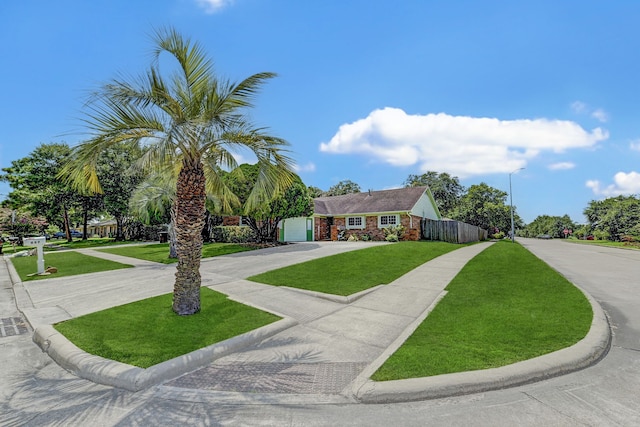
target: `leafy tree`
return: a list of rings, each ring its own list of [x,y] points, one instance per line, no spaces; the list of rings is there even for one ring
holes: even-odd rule
[[[437,204],[439,210],[443,216],[448,217],[458,205],[465,189],[460,183],[458,177],[453,177],[446,173],[441,173],[430,171],[421,175],[409,175],[404,184],[405,187],[409,187],[428,186],[432,193]]]
[[[313,186],[309,186],[308,189],[308,193],[310,197],[315,198],[321,197],[324,195],[324,191],[321,189],[317,187]]]
[[[155,33],[154,60],[145,75],[131,80],[115,79],[101,87],[89,103],[86,121],[92,137],[77,148],[75,161],[65,171],[77,186],[86,182],[94,192],[101,191],[96,165],[100,154],[116,144],[124,143],[138,146],[142,154],[142,164],[149,170],[175,166],[177,181],[174,205],[177,255],[178,259],[173,295],[173,310],[180,315],[189,315],[200,311],[200,265],[206,194],[226,195],[223,183],[217,173],[218,165],[231,169],[237,166],[232,154],[238,149],[248,149],[257,157],[261,172],[247,201],[248,209],[257,206],[269,195],[279,193],[292,183],[291,161],[283,152],[286,141],[267,134],[263,129],[257,128],[248,120],[245,110],[252,107],[252,101],[262,84],[276,75],[272,73],[258,73],[236,83],[218,77],[214,72],[213,65],[199,44],[184,38],[174,29],[165,29]],[[159,59],[164,53],[176,65],[172,74],[166,75],[164,66],[170,62]]]
[[[102,195],[79,195],[79,202],[80,208],[82,215],[82,231],[83,235],[82,240],[87,240],[88,236],[87,230],[88,228],[88,222],[90,217],[94,217],[99,214],[102,209],[104,205],[104,201]]]
[[[246,223],[252,230],[260,242],[277,242],[277,227],[280,221],[287,218],[305,216],[313,214],[313,200],[309,194],[308,189],[296,175],[292,184],[279,194],[265,200],[263,204],[256,207],[250,207],[246,205],[246,201],[259,175],[259,165],[244,164],[225,176],[228,187],[237,195],[242,205],[234,212],[237,214],[246,215]]]
[[[503,191],[489,186],[485,183],[470,186],[467,191],[461,198],[460,202],[456,208],[452,211],[451,217],[456,220],[471,224],[487,230],[491,233],[496,233],[500,231],[506,232],[511,230],[511,211],[510,206],[506,205],[507,193]],[[523,222],[516,212],[516,208],[514,205],[514,224],[515,228],[523,228]]]
[[[123,144],[116,144],[104,150],[98,159],[97,170],[98,177],[103,193],[103,202],[104,210],[116,220],[116,231],[115,240],[119,241],[124,240],[123,227],[124,220],[129,212],[129,201],[133,192],[136,187],[142,180],[142,175],[140,171],[133,167],[135,162],[140,156],[140,151],[139,147]]]
[[[348,194],[353,193],[361,193],[361,188],[358,184],[353,182],[350,180],[343,180],[329,188],[329,190],[322,195],[325,196],[336,196]]]
[[[71,217],[76,208],[79,207],[80,197],[79,193],[66,183],[57,178],[59,172],[70,158],[71,150],[67,144],[62,143],[40,144],[26,157],[11,162],[11,166],[1,170],[6,173],[0,176],[0,180],[8,182],[12,190],[5,205],[15,209],[23,208],[29,211],[32,215],[44,217],[50,223],[58,224],[67,233],[67,239],[71,242],[70,229]]]
[[[46,219],[39,217],[33,217],[29,212],[6,208],[0,208],[0,236],[7,235],[19,238],[19,244],[22,244],[22,238],[31,235],[43,235],[48,225]],[[2,245],[2,240],[0,240],[0,248]]]
[[[585,216],[587,217],[590,228],[594,231],[594,235],[606,237],[611,240],[619,241],[622,237],[627,235],[640,237],[640,200],[635,196],[621,196],[606,199],[599,201],[591,201],[584,211]]]
[[[525,228],[523,232],[526,237],[535,237],[541,235],[548,235],[555,238],[565,238],[564,230],[566,229],[572,231],[572,232],[576,230],[576,225],[568,215],[558,216],[541,215],[536,218],[529,224]]]

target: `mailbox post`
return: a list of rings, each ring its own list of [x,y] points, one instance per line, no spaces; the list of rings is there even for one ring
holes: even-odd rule
[[[45,270],[44,264],[44,253],[43,248],[46,241],[46,237],[42,236],[43,237],[25,238],[23,239],[24,245],[31,247],[36,247],[37,251],[37,270],[38,268],[37,274],[43,274]]]

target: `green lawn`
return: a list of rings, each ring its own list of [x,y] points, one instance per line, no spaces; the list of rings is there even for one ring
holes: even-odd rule
[[[252,276],[247,280],[278,286],[286,286],[326,293],[345,296],[359,292],[381,284],[387,284],[422,264],[436,257],[461,247],[461,245],[439,242],[418,241],[420,242],[402,242],[386,245],[376,246],[335,255],[310,261]]]
[[[590,305],[582,293],[556,272],[517,243],[498,242],[472,259],[448,286],[448,294],[415,332],[372,378],[378,381],[426,376],[496,367],[535,357],[572,345],[587,334],[592,316]],[[201,288],[202,311],[196,315],[183,317],[175,315],[171,309],[172,295],[168,294],[98,312],[55,325],[57,329],[84,351],[144,368],[277,321],[278,317],[229,300],[225,296],[207,288]],[[323,278],[317,290],[325,292],[334,287],[333,280],[341,282],[340,289],[350,286],[350,282],[359,282],[358,288],[391,281],[410,269],[441,254],[460,247],[438,242],[402,242],[395,244],[368,248],[297,265],[307,267],[300,270],[289,267],[280,271],[299,279],[295,274],[309,275],[308,270]],[[344,264],[351,267],[345,275]]]
[[[113,238],[89,238],[85,240],[75,238],[70,244],[66,239],[53,239],[47,241],[47,245],[53,245],[59,247],[70,249],[90,248],[95,247],[103,246],[122,245],[134,243],[138,243],[135,241],[117,241]],[[54,250],[56,248],[51,248]]]
[[[66,239],[55,239],[47,240],[43,250],[46,252],[54,252],[63,249],[74,249],[89,248],[103,246],[109,246],[124,245],[138,242],[134,241],[116,241],[112,238],[90,238],[86,240],[76,239],[68,243]],[[4,254],[10,254],[21,251],[33,249],[33,247],[19,246],[14,247],[8,242],[4,242],[3,249]]]
[[[178,316],[172,310],[172,293],[112,308],[73,319],[54,325],[56,329],[64,335],[78,347],[92,354],[140,367],[145,368],[252,330],[279,320],[279,317],[230,300],[225,296],[204,286],[201,290],[201,312],[190,316]]]
[[[131,246],[126,246],[103,249],[99,251],[140,259],[160,263],[169,264],[177,262],[177,259],[168,257],[169,251],[169,243],[152,244]],[[202,258],[206,258],[253,250],[258,248],[254,246],[228,243],[204,243],[202,253]]]
[[[493,245],[472,259],[447,287],[448,293],[410,338],[386,362],[371,378],[379,381],[431,376],[441,374],[498,367],[539,356],[573,345],[587,334],[592,320],[592,311],[589,303],[581,291],[520,245],[501,241]]]
[[[29,274],[37,272],[37,256],[23,257],[13,257],[11,260],[22,281],[36,280],[90,273],[113,270],[133,267],[130,265],[111,261],[82,254],[77,252],[70,251],[68,252],[53,253],[49,252],[44,254],[45,268],[52,266],[57,268],[59,272],[44,276],[28,276]]]
[[[604,240],[584,240],[572,239],[568,239],[564,241],[573,243],[602,246],[609,247],[631,249],[640,250],[640,242],[635,242],[630,243],[628,242],[619,242]]]

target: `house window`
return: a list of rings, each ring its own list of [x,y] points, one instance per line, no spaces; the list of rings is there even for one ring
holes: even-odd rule
[[[365,221],[364,222],[364,217],[359,216],[357,217],[347,217],[346,220],[346,228],[349,229],[363,229]]]
[[[397,215],[380,215],[378,218],[378,224],[379,228],[383,228],[391,226],[395,226],[399,224],[399,216]]]

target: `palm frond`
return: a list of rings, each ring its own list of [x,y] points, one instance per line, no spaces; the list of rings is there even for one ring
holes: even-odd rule
[[[131,196],[129,204],[130,210],[138,217],[145,222],[150,222],[151,214],[158,215],[163,215],[171,205],[175,199],[176,191],[176,176],[169,171],[150,174],[134,191]]]
[[[214,203],[217,213],[228,214],[232,213],[233,208],[240,206],[240,200],[231,190],[226,184],[222,178],[218,160],[212,156],[208,156],[203,159],[204,163],[204,169],[206,180],[206,189],[208,198]]]
[[[237,106],[248,107],[253,107],[252,100],[269,78],[270,79],[276,77],[277,73],[267,72],[261,72],[253,75],[245,79],[236,85],[232,86],[229,91],[229,97]]]
[[[213,75],[213,63],[207,56],[200,44],[193,42],[189,39],[184,37],[173,28],[163,28],[155,32],[156,49],[154,51],[156,62],[162,52],[166,52],[172,55],[179,63],[182,73],[182,77],[190,93],[197,93],[209,86],[209,80],[211,75]]]

